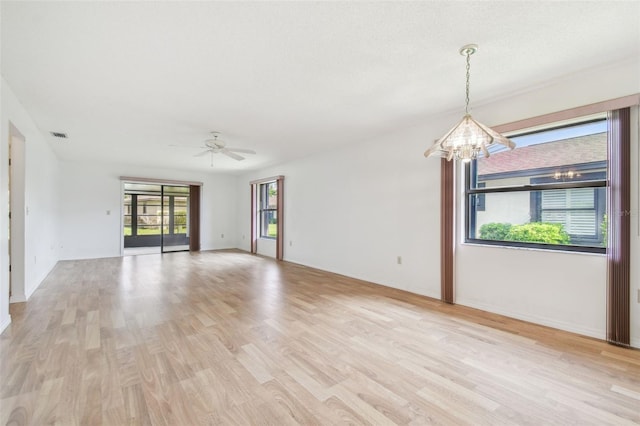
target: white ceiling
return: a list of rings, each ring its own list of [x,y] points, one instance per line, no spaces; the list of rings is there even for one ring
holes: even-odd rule
[[[464,107],[464,59],[457,50],[469,42],[481,46],[472,60],[471,100],[476,104],[583,70],[640,55],[640,2],[584,1],[356,2],[1,2],[1,73],[42,131],[67,132],[70,139],[63,141],[49,136],[51,145],[61,159],[125,163],[190,170],[237,172],[254,169],[361,141],[403,127],[416,125],[431,115]],[[253,149],[259,153],[239,162],[218,154],[211,169],[209,156],[194,157],[211,130],[218,130],[229,146]],[[425,148],[439,135],[425,135]]]

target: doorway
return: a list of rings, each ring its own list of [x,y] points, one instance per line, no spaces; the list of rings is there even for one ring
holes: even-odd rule
[[[8,148],[8,182],[9,216],[8,237],[9,273],[9,289],[8,294],[10,303],[22,302],[26,301],[25,288],[25,215],[29,213],[25,206],[25,138],[11,122]]]
[[[124,183],[123,218],[123,227],[124,255],[149,254],[182,251],[190,251],[190,187],[181,185],[170,185],[139,183]]]

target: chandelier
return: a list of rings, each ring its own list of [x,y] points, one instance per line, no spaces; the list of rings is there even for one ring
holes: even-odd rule
[[[481,151],[485,157],[490,157],[488,147],[497,143],[505,146],[511,149],[515,148],[515,143],[474,119],[469,112],[470,64],[470,56],[477,51],[478,46],[474,44],[470,44],[462,47],[459,51],[461,55],[466,56],[466,96],[465,115],[456,125],[441,138],[435,141],[433,145],[425,151],[424,156],[428,157],[434,154],[439,153],[449,161],[454,157],[466,162],[477,158],[478,155]]]

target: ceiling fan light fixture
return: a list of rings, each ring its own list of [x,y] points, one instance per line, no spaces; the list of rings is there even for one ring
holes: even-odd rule
[[[217,148],[220,143],[223,147],[224,145],[224,141],[218,139],[218,138],[221,132],[214,131],[210,132],[213,138],[206,139],[204,142],[205,145],[212,148]]]
[[[481,151],[486,158],[490,156],[488,147],[496,143],[503,145],[510,149],[515,148],[515,144],[507,138],[497,132],[475,120],[469,112],[470,62],[470,56],[477,51],[478,46],[474,44],[464,45],[460,50],[460,54],[466,57],[466,99],[465,114],[461,120],[450,130],[442,137],[435,141],[433,145],[425,151],[424,156],[428,157],[438,153],[449,161],[455,158],[465,162],[470,161],[477,158]]]
[[[214,154],[219,154],[219,153],[238,161],[242,161],[246,158],[237,153],[252,154],[257,154],[254,150],[249,149],[228,147],[224,140],[218,139],[220,132],[213,131],[215,132],[210,132],[213,138],[204,140],[204,146],[201,147],[206,150],[194,155],[197,157],[210,153],[212,158]]]

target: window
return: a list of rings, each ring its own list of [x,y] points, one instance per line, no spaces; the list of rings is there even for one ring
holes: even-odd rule
[[[260,238],[277,238],[277,202],[278,198],[276,181],[270,182],[259,184],[259,196],[260,230]]]
[[[466,166],[465,196],[466,200],[466,241],[470,242],[563,250],[597,252],[604,253],[606,241],[606,184],[607,162],[607,127],[605,115],[600,115],[569,124],[554,125],[508,136],[518,145],[514,151],[497,149],[487,158],[479,158]]]
[[[262,248],[262,253],[272,256],[272,251],[275,245],[275,258],[278,260],[283,260],[284,248],[283,239],[284,233],[283,216],[284,198],[284,176],[281,175],[250,181],[251,207],[251,220],[250,224],[251,246],[251,253],[255,254],[259,252],[258,247],[260,244]],[[266,239],[275,240],[275,244],[271,241],[265,241]]]
[[[603,228],[605,224],[606,196],[606,189],[604,186],[595,188],[570,188],[537,192],[535,197],[531,199],[533,222],[540,222],[561,223],[571,238],[571,243],[588,245],[603,246],[605,234]],[[573,177],[584,181],[591,181],[606,182],[606,171],[586,173]],[[532,179],[532,183],[548,183],[553,181],[557,178],[538,178]]]
[[[485,211],[485,194],[476,194],[476,206],[475,204],[476,211]],[[484,188],[486,187],[486,183],[484,182],[478,182],[477,185],[478,188]]]

